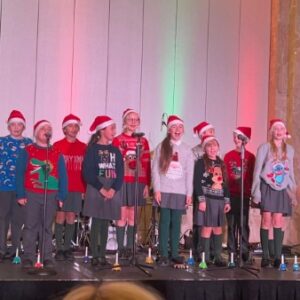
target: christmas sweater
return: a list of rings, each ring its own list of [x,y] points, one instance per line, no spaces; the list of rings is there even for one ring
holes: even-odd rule
[[[271,152],[271,147],[270,143],[267,143],[260,145],[257,151],[256,160],[253,177],[252,191],[252,195],[256,203],[261,201],[260,183],[262,179],[267,184],[273,189],[278,191],[286,189],[291,197],[293,202],[295,201],[296,185],[294,174],[293,164],[294,154],[294,150],[292,146],[288,144],[286,145],[287,147],[286,159],[275,159]]]
[[[32,139],[26,138],[16,139],[8,135],[0,138],[0,191],[14,191],[16,188],[16,164],[18,156],[21,150],[25,148],[25,146],[32,143]]]
[[[165,174],[160,171],[159,163],[161,147],[160,143],[155,150],[154,155],[152,166],[152,178],[154,191],[157,192],[169,193],[186,195],[188,196],[192,196],[193,188],[193,180],[194,160],[192,152],[190,147],[185,143],[180,141],[179,143],[172,143],[171,141],[173,152],[172,160],[166,173]]]
[[[118,147],[123,157],[124,163],[124,181],[130,183],[135,182],[135,171],[138,166],[138,182],[143,183],[150,186],[151,178],[151,170],[150,153],[148,141],[143,137],[140,138],[141,149],[140,150],[140,158],[138,162],[136,158],[136,153],[138,138],[130,136],[124,133],[122,133],[114,139],[112,144],[117,147]]]
[[[209,165],[206,170],[205,165],[204,158],[198,159],[195,165],[194,176],[193,184],[194,182],[194,193],[197,198],[199,202],[206,202],[206,197],[211,199],[222,200],[226,203],[230,203],[230,195],[227,182],[224,178],[224,175],[222,171],[222,163],[221,159],[217,156],[216,160],[209,159]]]
[[[68,178],[68,192],[77,192],[84,193],[86,188],[85,183],[83,179],[82,172],[82,164],[84,156],[86,149],[86,144],[76,139],[74,142],[70,142],[65,138],[56,142],[53,146],[61,152],[64,158],[66,166]]]
[[[93,144],[87,148],[83,163],[83,175],[86,183],[92,185],[95,189],[99,190],[103,187],[103,183],[101,182],[101,178],[114,180],[111,186],[115,191],[120,190],[123,184],[124,168],[123,159],[121,154],[118,148],[112,145],[107,145]]]
[[[47,157],[47,148],[39,146],[36,143],[28,146],[23,150],[21,151],[17,161],[17,168],[16,185],[17,199],[26,198],[26,190],[35,193],[44,193],[46,176],[47,169],[48,171],[48,177],[47,192],[50,193],[57,192],[57,200],[64,201],[67,195],[67,174],[65,164],[63,157],[56,148],[50,146],[48,153],[48,160]]]
[[[226,166],[228,178],[229,191],[231,196],[237,197],[241,195],[241,153],[236,150],[229,151],[224,157],[224,162]],[[255,156],[250,152],[246,150],[245,152],[244,165],[244,196],[248,198],[251,196],[251,190],[253,178],[253,173],[255,162]]]

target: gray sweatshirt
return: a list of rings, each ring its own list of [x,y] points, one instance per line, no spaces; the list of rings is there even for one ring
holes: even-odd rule
[[[271,151],[271,146],[269,142],[264,144],[260,145],[257,151],[256,159],[253,177],[252,191],[253,201],[257,203],[261,202],[261,195],[260,186],[261,180],[264,180],[272,189],[280,191],[286,189],[293,203],[295,203],[296,199],[295,192],[296,194],[296,184],[295,182],[293,165],[294,151],[293,147],[287,144],[287,158],[285,161],[281,160],[274,160]]]
[[[172,143],[173,151],[173,158],[167,171],[166,174],[161,173],[159,167],[159,158],[160,154],[161,144],[159,144],[155,150],[152,165],[152,176],[154,191],[157,192],[170,193],[187,195],[188,196],[192,196],[193,190],[193,182],[194,162],[194,158],[191,149],[188,145],[182,142],[176,144]]]

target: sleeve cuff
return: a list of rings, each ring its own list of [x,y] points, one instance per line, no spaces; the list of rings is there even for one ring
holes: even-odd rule
[[[230,198],[226,197],[224,198],[225,204],[230,204]]]
[[[198,196],[198,202],[201,203],[202,202],[206,202],[205,196]]]

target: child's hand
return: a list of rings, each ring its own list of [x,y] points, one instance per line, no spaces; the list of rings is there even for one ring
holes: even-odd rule
[[[107,191],[107,197],[108,199],[112,199],[113,198],[115,194],[115,190],[111,188]]]
[[[100,194],[105,198],[110,198],[108,196],[108,192],[105,188],[101,188],[99,191]]]
[[[59,200],[58,203],[59,208],[62,208],[63,206],[63,202]]]
[[[190,206],[192,203],[192,197],[190,196],[186,196],[186,206]]]
[[[200,202],[198,208],[201,212],[205,212],[206,210],[206,202],[204,201],[202,202]]]
[[[148,198],[149,196],[149,187],[146,185],[143,191],[143,196],[144,198]]]
[[[161,203],[161,194],[159,191],[154,193],[154,197],[158,205],[162,204]]]
[[[229,203],[228,203],[224,205],[224,213],[228,213],[230,211],[231,207]]]
[[[22,205],[20,206],[25,206],[27,202],[27,199],[25,198],[20,198],[22,199],[18,199],[18,204]]]

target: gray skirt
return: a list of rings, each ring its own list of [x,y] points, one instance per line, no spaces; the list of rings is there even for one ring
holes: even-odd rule
[[[184,215],[186,212],[186,196],[182,194],[168,193],[163,193],[162,191],[161,196],[161,202],[160,207],[154,199],[153,204],[153,206],[158,207],[173,209],[180,210]]]
[[[68,192],[67,198],[66,199],[63,204],[61,211],[66,212],[73,212],[78,214],[81,212],[82,208],[82,193],[78,192]]]
[[[107,220],[119,220],[121,216],[121,204],[122,204],[120,192],[116,192],[115,196],[111,199],[105,199],[99,192],[99,191],[92,186],[88,184],[87,187],[83,210],[83,215],[97,218]]]
[[[124,182],[121,189],[122,199],[122,206],[134,206],[135,202],[135,192],[136,184],[134,183],[126,183]],[[143,195],[145,184],[139,183],[137,183],[137,198],[138,206],[145,206],[146,204],[146,200]]]
[[[273,189],[267,184],[262,180],[261,181],[260,189],[261,191],[261,211],[276,213],[281,213],[285,216],[291,216],[292,214],[292,206],[290,197],[289,197],[286,189],[278,191]]]
[[[194,212],[194,224],[199,226],[212,227],[221,227],[224,225],[225,219],[224,207],[225,203],[224,200],[211,199],[211,198],[206,197],[206,212],[202,212],[198,209],[198,205],[199,204],[195,205]]]

